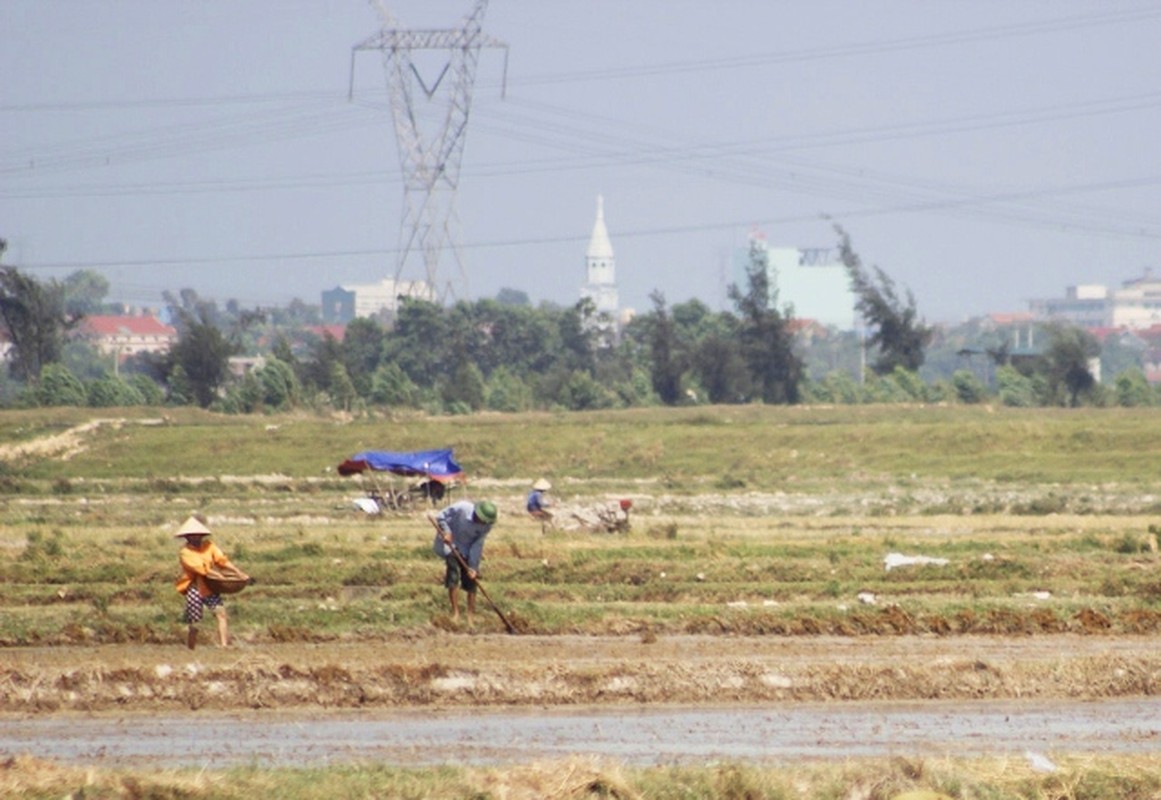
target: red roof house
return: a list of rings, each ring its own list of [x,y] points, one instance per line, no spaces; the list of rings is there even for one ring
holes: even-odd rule
[[[116,354],[119,360],[138,353],[166,353],[178,338],[177,330],[151,315],[118,316],[104,315],[85,316],[78,326],[77,333],[92,342],[99,351],[106,354]]]

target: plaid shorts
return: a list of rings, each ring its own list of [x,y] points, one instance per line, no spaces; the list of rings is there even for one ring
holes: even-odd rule
[[[224,606],[221,596],[216,594],[203,599],[195,586],[191,585],[185,593],[186,599],[184,617],[184,621],[189,624],[198,623],[203,619],[203,607],[214,609]]]

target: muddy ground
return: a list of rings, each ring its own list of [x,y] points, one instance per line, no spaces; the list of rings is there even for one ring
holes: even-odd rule
[[[78,763],[126,764],[338,762],[369,758],[413,767],[431,763],[432,755],[454,746],[479,763],[506,763],[593,753],[645,764],[720,758],[761,761],[800,757],[844,759],[856,752],[867,754],[1123,752],[1150,752],[1161,740],[1155,696],[1161,693],[1161,643],[1154,637],[1075,636],[973,637],[880,636],[858,637],[539,637],[433,631],[377,642],[310,644],[247,644],[190,651],[178,645],[121,645],[6,649],[0,671],[0,750]],[[204,745],[189,750],[189,732],[205,729]]]
[[[0,728],[0,752],[32,753],[62,763],[152,767],[256,765],[279,767],[364,762],[410,766],[442,766],[453,751],[458,764],[507,765],[583,756],[637,766],[739,762],[774,764],[803,760],[839,760],[893,756],[1022,756],[1048,766],[1054,753],[1115,756],[1154,755],[1161,740],[1161,698],[1136,698],[1105,701],[875,701],[861,702],[559,708],[446,708],[434,713],[418,710],[301,712],[260,711],[152,714],[55,715],[8,720]]]
[[[491,706],[555,706],[866,700],[1050,698],[1097,699],[1161,694],[1161,640],[1154,636],[1043,635],[1012,637],[957,636],[775,637],[677,636],[580,637],[455,633],[434,630],[375,642],[303,644],[238,642],[229,648],[202,647],[192,652],[179,645],[111,645],[91,647],[6,648],[0,662],[0,714],[40,715],[72,711],[141,711],[265,709],[320,709]]]

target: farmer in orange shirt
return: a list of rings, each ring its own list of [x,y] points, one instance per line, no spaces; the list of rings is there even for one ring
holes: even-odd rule
[[[204,606],[213,609],[216,618],[219,644],[224,647],[229,645],[227,612],[221,596],[213,591],[207,583],[206,576],[213,567],[223,567],[231,564],[224,552],[209,539],[211,533],[203,519],[196,515],[188,518],[175,534],[175,538],[184,538],[185,543],[178,556],[183,573],[176,583],[176,590],[186,597],[184,620],[188,625],[187,646],[192,650],[197,646],[197,625],[202,620]]]

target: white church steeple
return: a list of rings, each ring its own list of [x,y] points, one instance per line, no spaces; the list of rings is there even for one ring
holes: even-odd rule
[[[581,296],[593,299],[598,313],[607,313],[615,320],[617,316],[619,302],[615,273],[615,257],[604,219],[603,197],[598,194],[596,217],[586,255],[586,285],[582,288]]]

